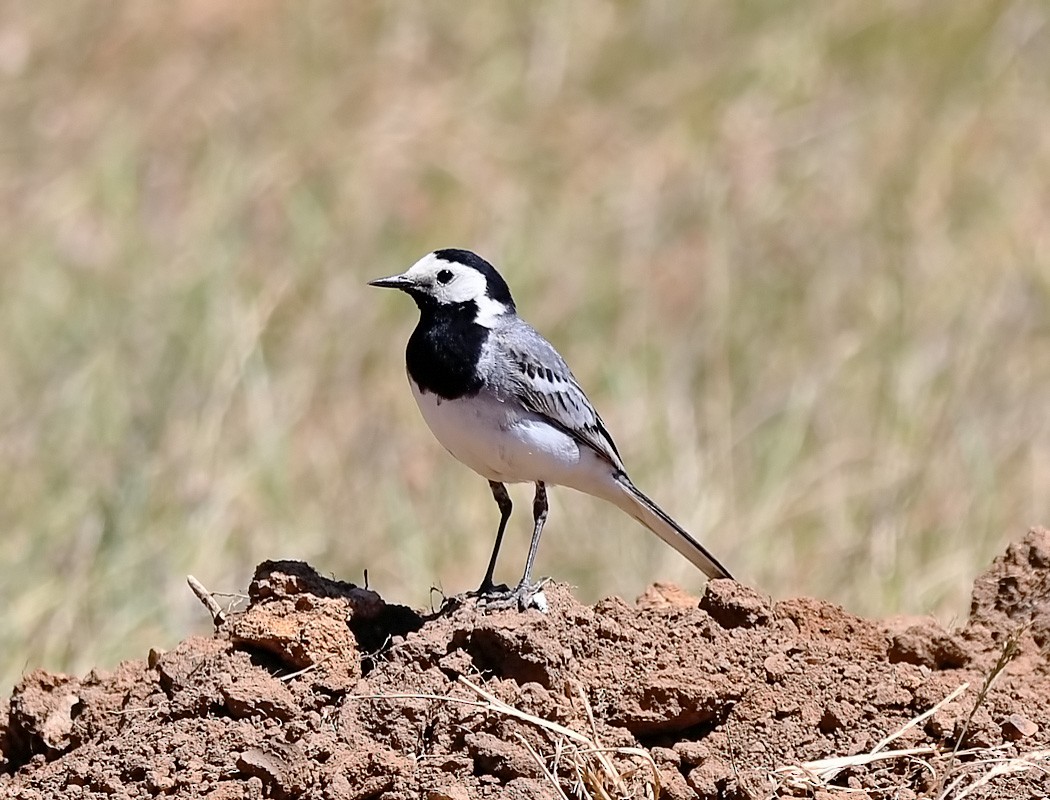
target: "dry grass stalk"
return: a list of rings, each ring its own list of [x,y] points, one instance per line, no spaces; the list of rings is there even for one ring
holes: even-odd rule
[[[526,722],[553,735],[553,756],[545,760],[519,733],[515,735],[539,767],[545,779],[567,800],[568,796],[557,775],[559,768],[574,775],[575,780],[570,793],[576,797],[614,800],[639,796],[627,782],[643,767],[647,767],[651,775],[641,784],[642,797],[655,799],[660,796],[661,788],[658,769],[650,754],[642,748],[622,747],[603,747],[597,740],[597,732],[589,705],[582,695],[592,732],[588,735],[550,720],[527,713],[506,703],[461,675],[458,682],[480,697],[481,701],[447,695],[416,693],[392,693],[361,695],[347,695],[347,700],[430,700],[464,705]],[[642,766],[631,766],[621,771],[613,762],[613,755],[640,761]]]
[[[557,777],[547,765],[546,761],[519,732],[514,736],[527,751],[537,765],[546,780],[563,800],[569,800],[561,786],[560,782]],[[556,754],[556,761],[559,754]]]
[[[826,790],[846,789],[830,784],[842,770],[895,759],[910,758],[929,771],[939,787],[938,800],[961,800],[997,778],[1034,769],[1041,769],[1050,774],[1050,750],[1036,750],[1017,757],[1004,756],[996,747],[975,748],[963,751],[959,749],[977,710],[986,700],[991,688],[1017,653],[1020,639],[1026,628],[1020,627],[1008,638],[996,663],[991,669],[961,727],[953,748],[949,752],[933,746],[886,751],[885,747],[959,697],[970,687],[968,683],[962,684],[931,708],[911,720],[875,745],[868,753],[824,759],[776,768],[771,777],[775,784],[793,789]],[[970,758],[969,766],[990,765],[973,783],[964,784],[972,772],[964,773],[948,784],[949,777],[959,766],[959,756]]]
[[[187,583],[195,595],[211,614],[214,627],[217,629],[223,625],[226,619],[226,613],[215,599],[212,593],[208,591],[200,581],[192,575],[187,575]]]
[[[569,765],[577,778],[577,796],[599,798],[627,798],[635,795],[626,781],[638,771],[638,767],[632,767],[622,771],[615,766],[611,757],[616,755],[640,760],[650,769],[650,779],[643,784],[644,797],[659,798],[661,787],[658,769],[650,754],[642,748],[617,747],[609,748],[600,745],[592,711],[584,694],[578,689],[591,729],[589,736],[549,720],[526,713],[507,704],[461,675],[458,681],[471,689],[486,701],[489,710],[527,722],[567,740],[558,752],[568,756]],[[554,776],[550,769],[544,769],[544,774]],[[588,793],[582,795],[578,789],[585,787]],[[536,752],[530,747],[530,754]],[[609,793],[611,788],[615,795]]]
[[[956,758],[960,747],[967,734],[974,715],[984,702],[994,683],[1017,654],[1021,639],[1028,626],[1024,624],[1015,629],[1006,640],[998,659],[989,672],[984,681],[976,699],[963,724],[950,755],[948,763],[939,785],[943,788],[956,764]],[[944,789],[939,796],[939,800],[946,800],[949,789]]]
[[[883,748],[957,698],[968,689],[969,684],[965,682],[928,710],[910,720],[895,732],[881,740],[869,752],[848,756],[834,757],[781,767],[774,770],[771,777],[774,782],[795,788],[832,789],[830,783],[842,770],[883,761],[934,755],[940,751],[932,745],[884,752]]]
[[[1050,750],[1038,750],[1013,758],[999,758],[990,760],[992,767],[977,780],[963,788],[959,793],[954,795],[953,800],[962,800],[978,789],[988,784],[995,779],[1006,775],[1015,774],[1033,769],[1040,769],[1050,775]],[[966,776],[961,775],[947,787],[941,796],[942,800],[952,796],[952,794]]]
[[[926,711],[914,718],[894,733],[886,737],[877,744],[870,752],[877,753],[893,741],[897,739],[907,731],[932,716],[939,710],[961,695],[969,688],[970,684],[966,681],[950,693],[946,697]]]
[[[801,764],[777,768],[773,773],[773,781],[795,788],[833,789],[830,782],[844,769],[885,761],[922,755],[930,755],[938,752],[936,747],[928,746],[891,751],[863,753],[851,756],[834,757],[807,762]]]

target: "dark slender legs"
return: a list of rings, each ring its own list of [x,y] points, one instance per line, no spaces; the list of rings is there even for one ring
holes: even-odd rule
[[[519,585],[519,590],[530,585],[531,574],[548,510],[548,504],[544,482],[537,482],[533,505],[534,523],[534,529],[523,575]]]
[[[495,481],[489,481],[490,488],[501,513],[501,517],[495,542],[488,566],[486,574],[478,591],[478,595],[484,595],[492,592],[494,588],[493,577],[498,556],[507,523],[512,511],[512,502],[503,484]]]
[[[493,582],[494,571],[508,520],[512,511],[512,503],[504,485],[500,482],[490,481],[490,487],[494,498],[500,509],[501,517],[496,539],[485,576],[477,594],[483,597],[488,596],[494,598],[487,604],[495,608],[508,607],[515,605],[524,610],[532,604],[538,588],[531,583],[531,575],[548,510],[548,505],[545,484],[537,481],[533,505],[534,529],[526,561],[525,569],[520,582],[514,590],[508,591],[502,586],[498,591]]]

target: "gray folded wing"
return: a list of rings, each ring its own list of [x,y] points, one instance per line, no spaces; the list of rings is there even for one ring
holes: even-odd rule
[[[504,380],[527,410],[540,415],[556,426],[591,448],[617,469],[624,469],[618,450],[603,422],[564,361],[551,344],[524,322],[516,319],[514,328],[503,333],[499,346],[503,357],[498,359],[505,368]]]

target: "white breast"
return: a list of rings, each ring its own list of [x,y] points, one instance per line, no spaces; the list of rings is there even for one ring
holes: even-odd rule
[[[469,398],[445,400],[432,393],[424,393],[410,380],[414,396],[425,420],[438,441],[455,457],[486,479],[507,483],[542,481],[554,485],[565,485],[601,496],[602,492],[596,490],[608,482],[611,470],[590,448],[579,444],[574,438],[512,402],[504,402],[485,392]]]

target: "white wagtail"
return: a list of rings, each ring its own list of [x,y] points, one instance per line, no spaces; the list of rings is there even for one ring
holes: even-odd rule
[[[518,315],[507,283],[491,264],[471,251],[443,248],[427,255],[402,274],[370,281],[370,285],[398,289],[413,297],[421,316],[406,348],[407,372],[419,409],[436,438],[457,459],[488,480],[501,517],[491,558],[478,594],[494,604],[528,606],[538,589],[529,581],[548,508],[545,485],[564,485],[613,503],[651,530],[711,578],[730,578],[728,571],[697,541],[632,484],[608,430],[556,349]],[[493,573],[512,505],[504,483],[535,482],[534,528],[523,575],[515,590],[493,586]]]

